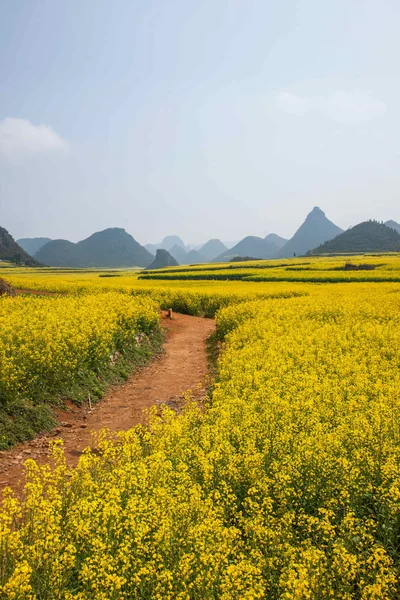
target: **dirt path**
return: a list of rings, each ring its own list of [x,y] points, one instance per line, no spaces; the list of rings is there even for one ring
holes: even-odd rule
[[[74,466],[84,448],[91,445],[92,433],[106,427],[113,431],[126,430],[145,419],[142,410],[156,404],[167,403],[176,409],[182,401],[182,394],[191,389],[195,398],[199,399],[204,396],[204,388],[207,378],[208,365],[206,347],[206,340],[216,328],[213,320],[179,314],[175,314],[172,320],[163,318],[162,325],[166,330],[165,353],[154,359],[146,366],[132,375],[126,383],[112,387],[104,399],[90,410],[89,406],[79,408],[71,404],[68,409],[59,414],[59,427],[48,434],[40,436],[33,440],[16,446],[8,451],[0,452],[0,491],[7,485],[18,491],[22,489],[23,479],[23,463],[28,458],[34,458],[40,465],[48,462],[48,447],[51,439],[63,438],[68,465]]]

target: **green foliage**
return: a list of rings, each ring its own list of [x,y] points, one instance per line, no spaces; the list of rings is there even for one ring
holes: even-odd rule
[[[232,258],[230,262],[245,262],[259,260],[255,257],[245,256],[238,256],[233,258]]]
[[[33,439],[37,432],[48,431],[56,424],[49,406],[44,404],[37,405],[21,400],[16,400],[5,407],[0,407],[0,450],[4,450],[15,444],[29,439]]]
[[[52,408],[62,405],[67,400],[80,404],[90,395],[93,399],[100,398],[110,384],[124,380],[132,368],[143,364],[160,349],[162,340],[159,325],[158,306],[149,299],[133,298],[127,294],[110,293],[80,298],[74,297],[38,296],[10,298],[4,297],[0,299],[0,389],[0,448],[5,448],[25,439],[31,439],[36,433],[53,427]]]
[[[386,252],[400,252],[400,234],[394,229],[374,220],[370,220],[359,224],[351,228],[329,241],[308,252],[308,255],[316,255],[342,253]]]
[[[0,227],[0,260],[4,261],[8,261],[14,263],[18,265],[25,264],[29,266],[38,266],[41,264],[35,260],[29,255],[17,244],[13,238],[6,229]]]

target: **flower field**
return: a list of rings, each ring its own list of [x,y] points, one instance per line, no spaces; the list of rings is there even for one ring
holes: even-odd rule
[[[112,277],[102,277],[103,272],[66,272],[42,271],[32,274],[32,270],[23,270],[19,272],[15,268],[15,274],[7,274],[7,279],[13,286],[22,290],[42,291],[66,295],[92,295],[111,291],[115,291],[133,296],[150,298],[158,303],[164,309],[172,308],[176,312],[193,315],[211,317],[222,307],[239,302],[261,298],[297,296],[309,294],[307,286],[284,282],[274,283],[270,285],[265,284],[223,281],[219,282],[199,281],[157,281],[138,279],[137,272],[121,272]]]
[[[141,425],[120,435],[118,443],[102,432],[97,454],[85,452],[76,469],[67,469],[60,444],[54,443],[54,470],[26,461],[28,481],[22,501],[7,493],[0,516],[0,599],[158,600],[263,600],[363,600],[398,599],[400,592],[400,284],[367,282],[344,284],[164,281],[153,283],[128,274],[99,280],[97,274],[50,274],[37,276],[36,284],[66,296],[30,298],[0,300],[0,310],[22,320],[24,301],[34,311],[46,311],[51,332],[52,315],[82,314],[83,342],[72,338],[59,355],[61,372],[68,365],[65,385],[74,380],[74,361],[85,347],[84,360],[102,361],[131,328],[151,331],[157,322],[156,303],[182,302],[187,312],[216,314],[217,333],[223,344],[208,405],[203,410],[190,400],[181,415],[167,408],[152,412],[148,426]],[[25,382],[35,403],[36,384],[27,378],[30,368],[16,380]],[[16,273],[11,278],[32,288],[34,275]],[[100,344],[90,344],[98,323]],[[47,323],[46,318],[33,316],[33,323]],[[10,316],[0,323],[12,330]],[[14,343],[15,330],[6,343]],[[37,326],[38,337],[46,334]]]
[[[92,270],[44,269],[12,269],[7,273],[8,279],[18,287],[31,286],[31,289],[45,289],[49,291],[65,292],[73,290],[81,292],[98,289],[119,289],[134,288],[138,291],[152,285],[167,285],[172,287],[180,282],[187,284],[206,284],[211,281],[213,287],[226,281],[239,282],[249,286],[254,282],[287,284],[304,283],[359,283],[363,282],[380,283],[400,283],[400,257],[395,254],[367,254],[356,256],[309,257],[274,260],[260,260],[220,264],[214,263],[187,265],[162,269],[138,271],[120,270],[101,272]]]
[[[176,267],[142,272],[138,277],[142,280],[160,280],[173,281],[206,280],[256,282],[292,282],[326,283],[371,282],[400,282],[400,258],[395,255],[365,255],[361,256],[305,258],[278,260],[265,260],[219,265],[210,264]]]
[[[156,304],[149,299],[140,298],[114,292],[95,295],[60,297],[34,297],[0,298],[0,448],[4,448],[54,424],[49,407],[63,399],[81,400],[92,392],[94,398],[102,394],[103,384],[114,377],[121,375],[128,362],[136,361],[150,355],[152,351],[151,343],[138,345],[135,336],[142,334],[155,339],[159,337],[159,318]],[[116,352],[122,357],[118,365],[111,365],[111,358]]]

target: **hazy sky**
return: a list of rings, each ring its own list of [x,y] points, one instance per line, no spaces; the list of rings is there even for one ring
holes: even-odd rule
[[[369,218],[400,220],[400,89],[399,68],[400,44],[400,4],[399,0],[88,0],[1,0],[0,5],[0,221],[16,238],[40,236],[78,240],[109,226],[123,227],[142,243],[155,242],[167,234],[177,233],[187,242],[199,242],[213,236],[229,240],[273,232],[289,237],[316,204],[334,221],[343,228]]]

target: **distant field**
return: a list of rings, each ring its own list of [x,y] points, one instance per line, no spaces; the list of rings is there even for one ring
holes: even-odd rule
[[[400,282],[400,254],[371,254],[340,257],[309,257],[293,259],[277,260],[251,261],[240,263],[203,264],[154,270],[126,269],[69,269],[47,268],[43,269],[15,268],[7,274],[7,278],[17,286],[22,288],[31,286],[31,289],[44,289],[48,291],[62,291],[107,288],[145,287],[147,282],[153,280],[169,282],[173,286],[175,281],[198,281],[200,285],[208,280],[219,281],[265,282],[312,283],[367,282]]]
[[[141,272],[140,279],[171,280],[227,280],[258,281],[271,282],[276,281],[299,282],[305,281],[319,283],[327,282],[327,283],[359,281],[391,281],[400,282],[400,256],[396,254],[390,254],[380,255],[375,254],[371,255],[360,255],[290,259],[282,260],[251,261],[242,263],[210,265],[210,264],[170,268],[154,271]]]

